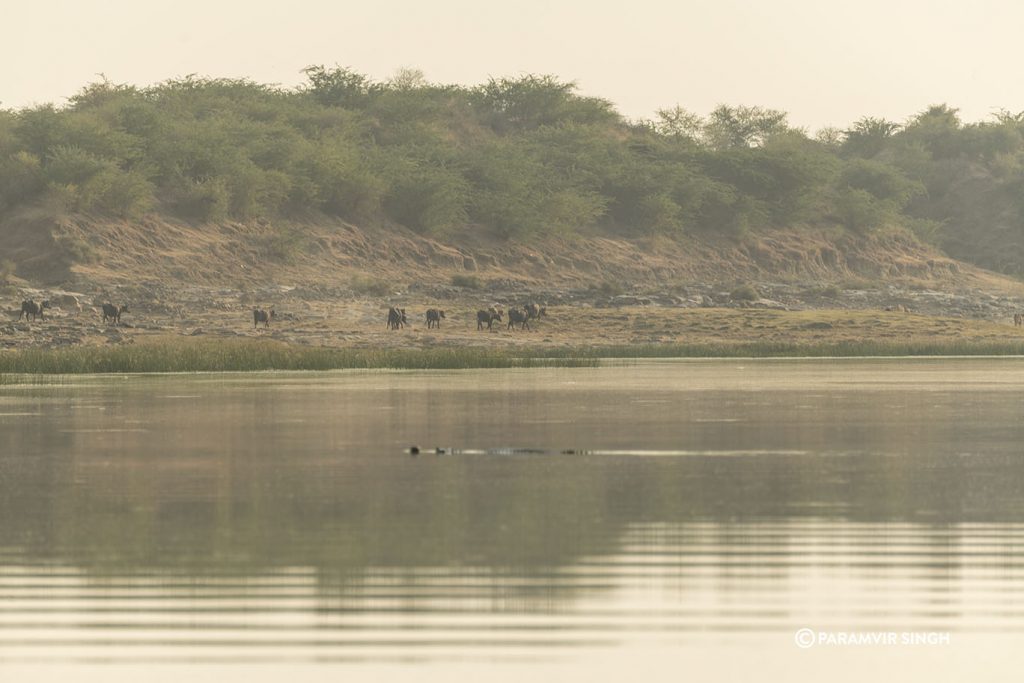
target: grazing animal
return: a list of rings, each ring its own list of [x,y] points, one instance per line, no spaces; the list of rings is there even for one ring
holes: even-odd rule
[[[439,329],[440,324],[440,320],[445,318],[445,313],[443,310],[433,309],[428,309],[426,313],[426,320],[428,329],[435,327]]]
[[[387,316],[387,329],[397,330],[408,323],[405,308],[400,308],[390,307]]]
[[[520,324],[520,330],[529,329],[529,316],[527,313],[516,308],[511,308],[508,312],[508,320],[507,329],[514,329],[515,324]]]
[[[494,321],[502,322],[502,314],[492,307],[488,310],[479,310],[477,313],[478,331],[483,329],[484,324],[486,324],[488,330],[491,330]]]
[[[1024,314],[1019,313],[1015,313],[1013,317],[1014,322],[1014,326],[1024,326]]]
[[[538,319],[541,317],[546,317],[546,307],[541,307],[532,302],[525,305],[524,309],[529,319]]]
[[[262,322],[266,328],[269,328],[269,324],[270,320],[274,319],[276,314],[272,307],[269,311],[255,308],[253,309],[254,329]]]
[[[109,303],[105,303],[102,305],[103,317],[103,322],[106,323],[108,319],[112,320],[116,325],[120,323],[121,314],[128,311],[128,306],[124,305],[117,307]]]
[[[22,301],[21,312],[19,316],[20,321],[23,317],[27,320],[29,315],[31,315],[34,321],[38,315],[39,318],[45,319],[44,310],[50,308],[50,301],[44,301],[39,304],[36,303],[32,300]]]

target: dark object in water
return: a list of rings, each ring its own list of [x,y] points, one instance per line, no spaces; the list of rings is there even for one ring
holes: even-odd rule
[[[410,447],[409,451],[411,455],[418,455],[420,452],[420,448],[416,445],[414,445]]]
[[[559,455],[598,456],[665,457],[744,457],[768,455],[774,456],[793,455],[806,455],[807,451],[791,450],[654,450],[634,449],[616,450],[594,449],[567,449],[555,450],[551,449],[510,447],[479,449],[446,447],[438,447],[432,450],[438,455],[477,456]]]
[[[501,448],[479,449],[464,449],[448,447],[438,447],[433,450],[438,455],[538,455],[551,454],[547,449],[528,448]]]

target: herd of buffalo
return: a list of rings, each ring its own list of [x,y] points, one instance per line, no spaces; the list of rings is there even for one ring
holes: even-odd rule
[[[22,302],[19,320],[23,319],[28,320],[31,315],[31,320],[40,319],[45,319],[45,311],[51,308],[51,302],[47,299],[38,304],[33,300],[26,300]],[[127,305],[117,306],[105,302],[102,306],[102,312],[103,322],[111,321],[116,324],[120,323],[121,315],[129,310]],[[80,309],[80,305],[75,297],[68,297],[74,301],[74,306]]]
[[[521,309],[514,307],[508,310],[508,318],[507,329],[514,329],[517,324],[522,329],[530,329],[529,320],[546,316],[546,307],[542,307],[534,303],[528,303]],[[503,322],[503,313],[497,307],[492,306],[487,309],[477,311],[477,330],[483,330],[485,325],[488,330],[492,330],[494,322]],[[405,308],[390,307],[387,314],[386,328],[390,330],[398,330],[409,324]],[[440,321],[446,317],[443,310],[432,308],[427,310],[425,315],[428,329],[435,328],[440,328]]]
[[[508,329],[513,331],[518,324],[520,330],[529,330],[529,321],[547,315],[548,309],[533,302],[524,305],[521,309],[515,306],[508,309]],[[476,330],[483,330],[485,325],[488,330],[493,330],[495,323],[503,322],[503,314],[500,308],[491,306],[485,309],[476,310]],[[45,311],[51,307],[50,301],[36,302],[30,299],[22,302],[22,311],[16,319],[46,319]],[[399,330],[409,325],[409,319],[406,315],[406,309],[392,306],[387,310],[387,330]],[[103,323],[110,322],[120,326],[122,313],[128,312],[128,305],[115,306],[111,303],[102,303]],[[253,308],[253,328],[258,328],[262,322],[264,328],[269,328],[274,315],[273,309]],[[436,308],[427,308],[427,330],[435,328],[440,329],[444,311]],[[1024,327],[1024,313],[1014,313],[1014,327]],[[76,308],[81,308],[76,298],[69,297]]]
[[[521,330],[530,329],[529,320],[546,317],[546,308],[534,303],[527,303],[522,308],[512,307],[507,312],[507,329],[514,329],[517,324]],[[47,300],[37,304],[34,300],[26,300],[22,302],[19,320],[45,319],[45,311],[51,308],[51,302]],[[492,330],[494,322],[503,322],[503,313],[499,308],[492,306],[487,309],[477,311],[477,330]],[[390,307],[387,314],[386,327],[390,330],[398,330],[409,324],[405,308]],[[127,305],[116,306],[110,303],[103,303],[102,308],[103,322],[120,323],[121,315],[129,310]],[[262,323],[267,328],[276,315],[273,308],[268,309],[253,308],[254,329]],[[444,310],[429,308],[425,315],[428,329],[440,328],[440,321],[446,318]],[[76,300],[72,303],[80,310],[80,306]]]

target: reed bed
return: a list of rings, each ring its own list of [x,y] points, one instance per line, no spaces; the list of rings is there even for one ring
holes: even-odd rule
[[[122,373],[219,372],[285,370],[383,369],[435,370],[494,368],[564,367],[595,367],[601,359],[684,358],[857,357],[974,356],[1024,356],[1024,341],[945,340],[939,341],[907,341],[850,341],[810,344],[786,343],[674,344],[498,349],[470,347],[438,347],[418,349],[340,348],[307,347],[266,341],[178,341],[106,347],[78,347],[58,349],[28,349],[0,352],[0,385],[15,382],[25,382],[25,375],[60,375]]]
[[[875,341],[869,340],[810,343],[768,342],[705,344],[669,344],[595,346],[536,350],[533,356],[554,359],[672,358],[764,358],[797,357],[878,357],[967,356],[1024,356],[1024,341],[1006,340],[946,340]]]
[[[64,374],[263,371],[274,370],[391,369],[427,369],[514,368],[544,366],[583,367],[596,365],[596,359],[567,357],[542,358],[533,353],[509,350],[454,347],[441,347],[422,349],[331,348],[308,347],[260,341],[247,342],[221,341],[217,342],[168,342],[109,347],[79,347],[56,349],[24,349],[0,353],[0,374]]]

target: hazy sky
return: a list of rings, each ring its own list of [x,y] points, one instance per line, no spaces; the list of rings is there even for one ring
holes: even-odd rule
[[[59,103],[101,72],[115,82],[146,84],[188,74],[241,77],[292,86],[304,80],[299,70],[310,64],[345,65],[382,80],[402,66],[420,67],[431,81],[477,84],[492,76],[547,72],[578,83],[582,92],[610,99],[628,117],[650,117],[657,108],[679,104],[703,114],[720,103],[761,105],[790,111],[792,123],[813,129],[826,125],[843,126],[865,114],[902,120],[932,103],[949,102],[969,120],[983,119],[996,109],[1024,110],[1019,33],[1024,25],[1024,0],[631,0],[503,0],[284,0],[0,0],[0,107],[13,108],[50,101]]]

